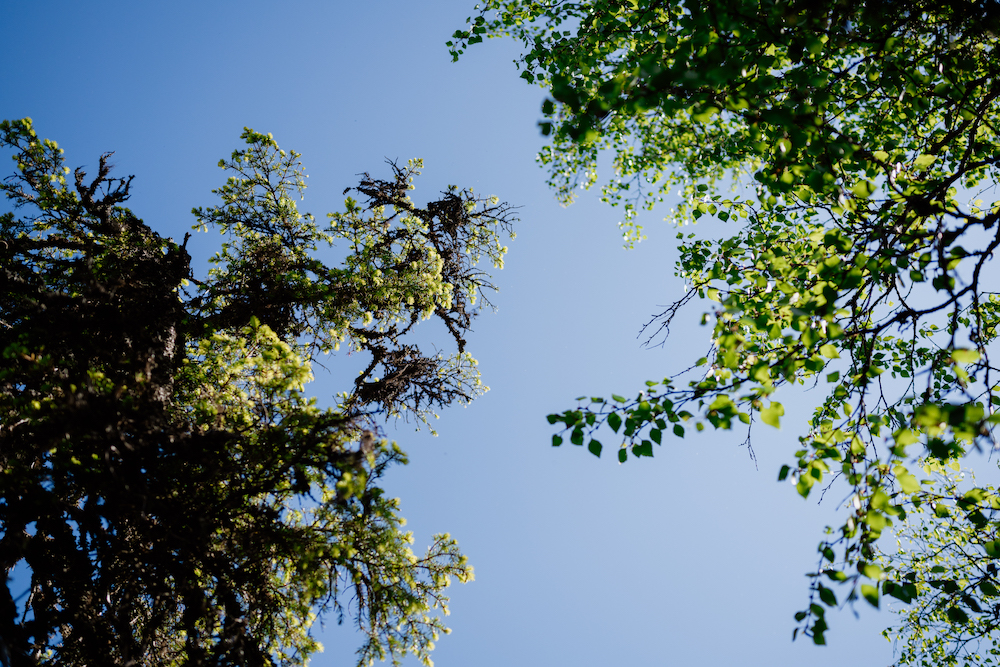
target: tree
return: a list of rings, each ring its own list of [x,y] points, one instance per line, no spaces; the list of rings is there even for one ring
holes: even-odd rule
[[[300,665],[319,647],[309,633],[317,612],[348,613],[368,639],[358,651],[359,664],[413,653],[425,662],[443,626],[449,581],[469,581],[473,571],[448,534],[437,535],[424,556],[413,555],[397,502],[377,485],[386,467],[407,461],[401,449],[379,436],[382,419],[411,415],[422,419],[439,407],[468,401],[485,391],[463,338],[492,284],[478,265],[484,258],[500,268],[513,215],[510,206],[453,187],[422,209],[408,197],[421,164],[392,165],[389,181],[364,174],[353,198],[323,226],[296,208],[305,183],[298,153],[280,150],[272,137],[246,129],[244,147],[218,163],[229,175],[213,207],[193,209],[200,228],[218,228],[227,238],[206,278],[194,279],[186,244],[162,238],[124,206],[133,179],[112,177],[108,154],[101,157],[95,179],[77,169],[72,177],[55,142],[39,139],[29,119],[0,123],[0,143],[13,151],[18,171],[0,184],[15,209],[0,216],[0,476],[0,563],[8,576],[15,567],[31,576],[26,596],[9,580],[0,597],[0,663],[14,665]],[[370,363],[327,408],[306,393],[313,360],[343,347],[370,356]],[[430,317],[443,323],[458,351],[426,356],[406,335]],[[336,242],[348,246],[340,266],[323,259]]]
[[[968,450],[995,446],[997,370],[990,361],[1000,321],[1000,298],[990,288],[990,261],[1000,242],[1000,205],[993,194],[998,174],[1000,6],[993,2],[802,0],[591,0],[545,3],[516,0],[487,0],[448,44],[455,59],[483,37],[510,36],[522,42],[521,77],[548,90],[540,131],[551,139],[539,157],[559,198],[568,203],[577,187],[598,183],[598,155],[609,151],[614,174],[601,185],[604,201],[623,206],[626,244],[642,240],[634,217],[680,187],[684,202],[668,218],[682,224],[713,216],[734,228],[721,241],[678,233],[686,295],[647,325],[650,343],[662,342],[682,308],[697,298],[709,300],[701,321],[711,328],[711,351],[686,374],[649,382],[634,398],[584,399],[578,407],[548,418],[568,431],[570,441],[600,456],[603,446],[594,436],[607,426],[621,442],[617,458],[650,457],[667,433],[682,438],[689,429],[750,427],[759,421],[777,427],[785,412],[775,393],[787,385],[818,385],[828,389],[778,479],[791,475],[801,496],[828,484],[847,485],[843,525],[830,528],[819,545],[819,567],[812,573],[808,607],[796,615],[800,630],[823,644],[826,608],[863,597],[875,606],[886,595],[908,604],[891,635],[904,638],[901,664],[977,663],[995,656],[1000,607],[995,561],[1000,555],[996,532],[1000,498],[995,488],[959,482],[957,472]],[[878,539],[890,527],[902,544],[899,552]]]

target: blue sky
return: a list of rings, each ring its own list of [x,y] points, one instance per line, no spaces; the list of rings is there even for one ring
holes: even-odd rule
[[[697,324],[703,308],[693,303],[665,347],[645,350],[636,337],[643,322],[683,292],[673,273],[675,230],[646,214],[647,240],[632,251],[622,250],[616,212],[587,194],[569,209],[557,205],[533,156],[543,144],[536,127],[543,92],[520,81],[513,65],[517,45],[498,41],[476,46],[456,65],[443,44],[472,11],[473,0],[337,2],[10,2],[4,3],[0,32],[0,118],[32,117],[40,134],[61,143],[70,166],[94,167],[101,152],[113,151],[118,174],[136,174],[130,208],[158,232],[180,239],[193,223],[190,208],[214,203],[210,190],[224,181],[216,162],[237,147],[243,126],[273,133],[280,146],[301,152],[310,182],[302,208],[321,216],[342,206],[342,193],[363,171],[386,176],[385,159],[424,158],[426,166],[413,198],[423,204],[452,183],[522,206],[506,269],[496,276],[498,313],[481,316],[468,345],[492,391],[473,405],[443,412],[436,439],[401,422],[392,434],[412,459],[386,479],[421,546],[437,531],[454,534],[476,569],[476,582],[452,589],[452,634],[439,642],[434,661],[441,667],[660,665],[887,665],[893,650],[879,634],[892,615],[863,608],[833,614],[826,648],[790,641],[794,612],[806,606],[807,572],[816,566],[816,546],[841,497],[833,490],[822,505],[800,499],[791,485],[775,482],[779,466],[789,461],[816,394],[785,392],[784,430],[755,427],[756,466],[741,445],[746,433],[709,433],[664,441],[653,459],[619,466],[610,455],[598,460],[571,444],[553,450],[545,414],[571,407],[577,395],[635,394],[646,379],[660,379],[687,366],[708,347],[708,331]],[[330,620],[319,634],[327,649],[313,665],[349,665],[361,638]],[[331,374],[313,385],[318,395],[329,396],[350,379],[350,370],[330,359]],[[200,268],[220,237],[201,234],[188,243]]]

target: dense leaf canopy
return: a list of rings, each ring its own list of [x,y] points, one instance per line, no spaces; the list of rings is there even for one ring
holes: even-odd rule
[[[699,297],[711,301],[701,321],[711,329],[710,351],[686,373],[650,383],[634,398],[592,399],[549,419],[565,427],[571,441],[599,455],[604,447],[595,437],[604,427],[619,435],[618,459],[649,456],[668,434],[789,422],[775,392],[787,385],[822,386],[827,394],[803,429],[800,446],[778,476],[793,479],[801,496],[833,483],[848,497],[841,525],[828,529],[811,582],[809,605],[795,617],[816,643],[824,643],[826,608],[863,597],[876,606],[884,595],[901,601],[900,625],[887,633],[902,640],[902,664],[994,663],[1000,622],[997,570],[1000,497],[994,488],[960,480],[958,472],[969,449],[993,447],[998,368],[992,365],[1000,307],[991,260],[1000,242],[1000,204],[996,196],[1000,110],[999,7],[996,2],[804,0],[596,0],[543,3],[520,0],[489,0],[449,44],[455,58],[484,37],[512,37],[522,42],[521,77],[550,91],[540,128],[552,140],[539,156],[559,197],[569,203],[577,189],[598,183],[598,156],[609,152],[612,174],[601,183],[604,200],[623,207],[626,243],[642,240],[634,216],[679,189],[682,202],[668,217],[681,225],[712,217],[728,224],[723,239],[681,233],[677,272],[686,282],[687,294],[649,324],[650,341],[660,343],[683,306]]]
[[[396,499],[385,496],[377,481],[387,466],[406,461],[402,451],[378,436],[385,417],[430,415],[435,408],[471,400],[484,390],[462,337],[491,286],[479,260],[501,266],[512,216],[509,206],[453,188],[422,209],[408,198],[420,162],[393,168],[388,181],[364,175],[353,198],[323,226],[296,208],[305,181],[298,154],[281,150],[271,136],[245,130],[245,146],[220,163],[228,176],[215,206],[193,210],[200,227],[219,229],[227,238],[207,277],[194,279],[186,246],[161,237],[125,207],[132,178],[113,178],[106,154],[92,180],[80,169],[71,175],[55,142],[38,138],[29,119],[0,123],[0,144],[12,151],[18,170],[0,184],[14,208],[0,217],[0,563],[9,580],[0,593],[0,663],[16,665],[300,665],[319,647],[308,632],[318,611],[350,617],[367,636],[358,663],[413,653],[426,662],[443,625],[448,581],[471,579],[472,571],[448,534],[437,535],[423,556],[413,554]],[[341,348],[367,354],[370,362],[326,408],[306,394],[313,359]],[[427,318],[440,320],[457,352],[426,356],[406,335]],[[335,242],[343,262],[328,265]]]

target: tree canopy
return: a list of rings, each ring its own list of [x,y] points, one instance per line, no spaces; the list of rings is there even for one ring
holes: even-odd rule
[[[380,436],[385,418],[427,418],[438,408],[470,401],[485,390],[463,338],[493,286],[482,262],[501,268],[514,215],[510,205],[453,187],[422,208],[409,198],[421,162],[393,165],[386,180],[364,174],[343,208],[322,224],[296,208],[305,184],[299,153],[281,150],[271,136],[246,129],[243,146],[218,164],[228,175],[213,206],[193,209],[199,227],[218,229],[226,239],[206,277],[194,277],[186,244],[163,238],[125,207],[133,177],[113,177],[108,154],[100,157],[96,177],[64,166],[62,151],[25,120],[0,122],[0,145],[12,152],[18,169],[0,185],[14,209],[0,215],[0,564],[8,578],[0,596],[0,663],[16,665],[301,665],[318,647],[309,630],[319,612],[349,617],[368,638],[358,652],[359,664],[413,653],[425,663],[440,632],[450,579],[469,580],[473,571],[448,534],[436,535],[424,555],[414,555],[397,500],[386,496],[378,482],[387,467],[407,461],[401,449]],[[340,394],[322,403],[307,393],[313,362],[340,349],[368,356],[360,375],[349,372]],[[424,354],[409,334],[426,319],[436,320],[455,353]]]
[[[682,201],[667,217],[680,226],[713,217],[728,225],[721,240],[686,230],[678,234],[684,295],[647,325],[650,343],[661,343],[685,306],[702,298],[710,351],[678,375],[650,381],[633,397],[592,398],[548,419],[566,430],[553,436],[553,445],[568,439],[600,456],[608,437],[616,439],[618,460],[650,456],[665,438],[711,427],[724,430],[789,423],[776,392],[789,385],[821,387],[825,393],[778,478],[791,478],[802,497],[831,486],[846,498],[842,524],[826,529],[805,609],[796,614],[797,629],[824,644],[827,608],[864,598],[873,605],[890,596],[901,613],[886,637],[900,639],[899,664],[993,664],[1000,652],[999,495],[995,488],[962,478],[960,469],[969,451],[995,447],[997,367],[992,366],[1000,309],[990,261],[1000,243],[998,176],[1000,6],[993,2],[805,0],[594,0],[542,3],[525,0],[487,0],[448,43],[454,58],[485,37],[511,37],[522,42],[521,77],[548,90],[540,129],[551,141],[538,156],[558,197],[568,204],[578,188],[601,183],[603,200],[623,207],[626,244],[642,240],[635,216],[679,190]],[[601,181],[597,162],[610,152],[611,175]]]

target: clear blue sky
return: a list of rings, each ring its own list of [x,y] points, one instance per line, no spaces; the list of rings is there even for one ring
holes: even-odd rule
[[[740,445],[746,433],[718,433],[664,441],[653,459],[619,466],[608,454],[601,461],[570,445],[553,450],[545,414],[571,407],[577,395],[635,394],[646,379],[659,379],[686,366],[708,347],[708,331],[696,325],[702,308],[694,304],[665,348],[642,349],[635,335],[651,313],[680,296],[683,284],[673,276],[674,232],[655,213],[645,218],[649,239],[632,252],[621,249],[617,212],[587,196],[567,209],[556,204],[533,157],[543,142],[535,126],[543,93],[517,78],[514,43],[492,42],[474,47],[460,63],[452,65],[444,43],[471,12],[474,0],[335,2],[7,2],[0,9],[0,118],[32,117],[40,134],[61,143],[70,166],[94,167],[101,152],[114,151],[118,174],[136,174],[130,208],[158,232],[180,239],[193,223],[190,208],[214,203],[210,190],[223,182],[216,162],[237,147],[243,126],[273,133],[280,146],[300,152],[310,179],[303,208],[321,216],[342,206],[342,189],[357,183],[357,173],[385,174],[384,158],[424,157],[426,168],[413,197],[421,204],[452,183],[519,204],[521,219],[505,270],[496,276],[498,313],[481,317],[469,344],[492,391],[472,406],[443,412],[436,439],[400,423],[393,434],[412,460],[386,480],[422,546],[433,532],[450,531],[476,567],[476,582],[452,589],[452,635],[441,639],[434,657],[438,667],[659,666],[888,665],[893,650],[879,634],[892,615],[859,607],[860,622],[848,611],[832,614],[828,648],[790,641],[794,612],[806,606],[807,572],[816,566],[816,546],[841,497],[832,491],[823,506],[801,500],[790,485],[775,482],[779,465],[790,461],[812,397],[782,396],[788,410],[782,432],[760,426],[754,433],[757,468]],[[330,621],[319,634],[327,649],[312,664],[349,667],[360,638]],[[200,268],[220,239],[202,234],[189,242]],[[315,384],[317,393],[328,396],[350,377],[332,359],[333,376]]]

